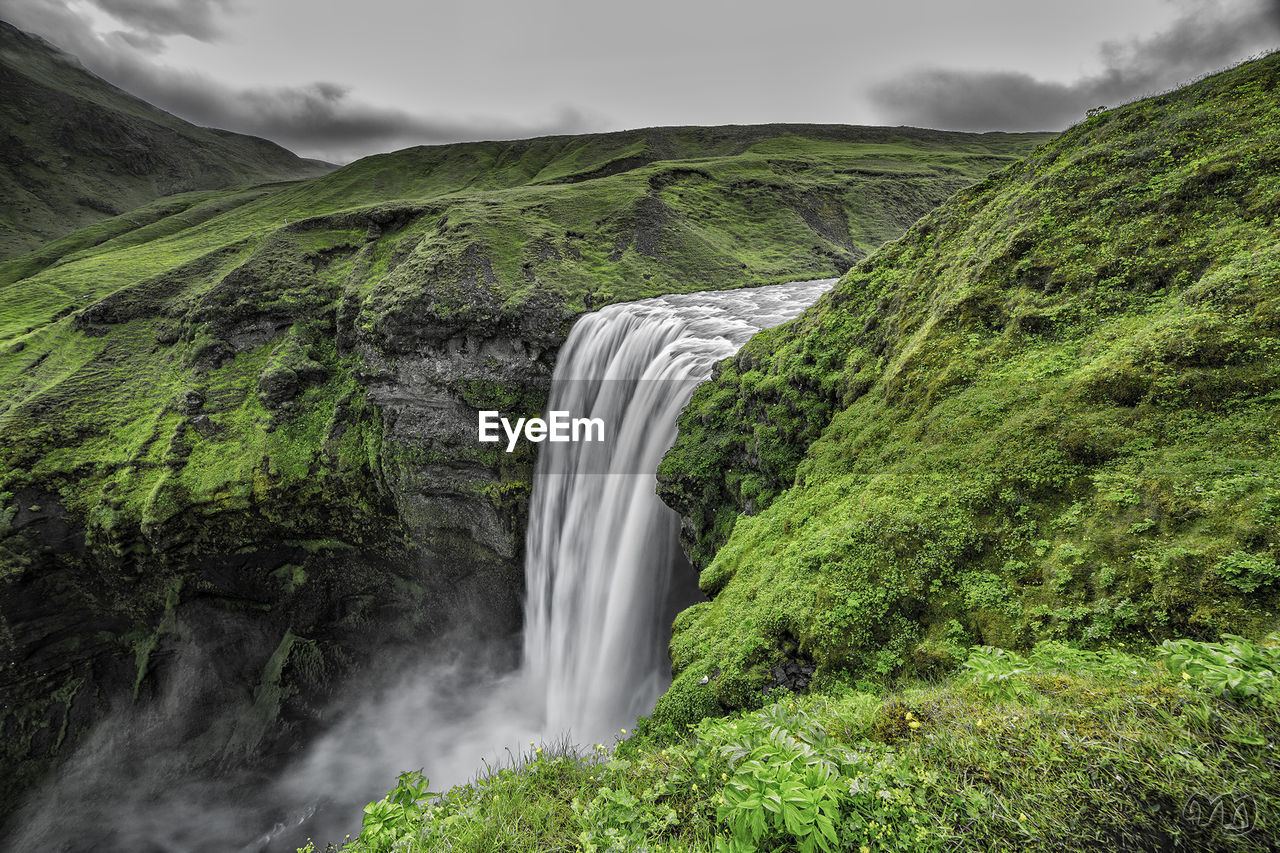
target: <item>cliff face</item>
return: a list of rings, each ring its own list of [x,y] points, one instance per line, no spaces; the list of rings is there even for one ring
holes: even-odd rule
[[[672,650],[678,676],[656,716],[671,723],[761,701],[761,689],[946,670],[973,643],[1024,649],[1042,638],[1090,643],[1267,633],[1280,617],[1280,324],[1278,89],[1280,55],[1271,55],[1178,91],[1092,117],[1016,164],[963,191],[853,269],[811,310],[786,326],[760,334],[696,393],[659,475],[659,494],[685,517],[684,540],[712,600],[680,615]]]
[[[577,315],[605,303],[664,293],[822,277],[842,270],[949,194],[1041,141],[1043,137],[799,127],[679,129],[416,149],[370,158],[303,185],[193,195],[147,206],[0,265],[0,688],[4,803],[12,803],[111,706],[141,710],[203,667],[191,741],[194,764],[273,759],[305,736],[326,696],[375,651],[420,642],[460,618],[496,638],[519,629],[524,531],[533,458],[475,442],[477,409],[536,415],[544,405],[556,353]]]

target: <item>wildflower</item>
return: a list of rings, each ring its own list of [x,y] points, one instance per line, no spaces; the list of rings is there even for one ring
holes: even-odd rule
[[[722,780],[727,780],[727,775],[723,771],[720,775]]]
[[[867,845],[862,845],[859,849],[859,853],[871,853],[870,849]]]
[[[908,724],[911,729],[917,729],[921,727],[921,723],[917,721],[913,720]]]
[[[1185,671],[1184,671],[1181,676],[1183,680],[1190,680],[1190,674]]]
[[[914,720],[915,718],[913,712],[907,711],[909,712],[906,712],[905,716],[907,720]]]
[[[627,734],[627,729],[624,728],[620,730],[623,735]]]
[[[1026,814],[1024,813],[1020,813],[1019,818],[1020,821],[1024,822],[1028,819]]]

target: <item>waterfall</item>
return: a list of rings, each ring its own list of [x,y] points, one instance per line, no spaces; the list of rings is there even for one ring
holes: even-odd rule
[[[669,296],[610,306],[577,321],[562,351],[554,373],[548,409],[601,418],[615,437],[604,446],[587,443],[543,443],[535,476],[526,544],[526,596],[523,679],[541,714],[542,731],[597,740],[651,708],[670,680],[665,643],[675,611],[696,601],[694,579],[678,545],[679,517],[655,495],[655,471],[675,439],[677,419],[697,383],[707,379],[714,364],[737,351],[753,333],[796,316],[832,285],[833,279],[741,290]]]
[[[549,408],[604,420],[610,432],[605,443],[542,443],[535,475],[526,543],[527,592],[523,660],[515,673],[504,651],[496,659],[465,637],[440,637],[410,656],[385,662],[367,683],[350,684],[334,704],[330,727],[275,781],[242,772],[188,778],[183,770],[184,716],[158,712],[140,720],[128,707],[104,723],[27,810],[15,832],[13,850],[72,849],[196,851],[227,850],[253,826],[262,827],[241,853],[296,850],[309,837],[332,840],[359,829],[362,804],[383,795],[397,772],[425,767],[435,791],[466,781],[487,765],[506,763],[537,738],[602,743],[651,708],[670,678],[665,646],[673,616],[697,597],[695,580],[678,547],[679,518],[655,497],[655,469],[675,437],[678,414],[714,363],[734,353],[754,332],[795,317],[831,286],[829,280],[664,297],[608,307],[578,320],[561,352],[553,377]],[[165,702],[184,709],[181,684]]]

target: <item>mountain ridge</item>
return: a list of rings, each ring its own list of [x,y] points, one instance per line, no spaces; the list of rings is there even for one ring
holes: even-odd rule
[[[252,136],[191,124],[118,88],[89,71],[72,54],[0,20],[0,129],[6,153],[0,163],[0,194],[6,201],[0,211],[0,258],[18,255],[87,225],[176,193],[313,177],[332,169],[331,164],[300,158],[275,143]]]

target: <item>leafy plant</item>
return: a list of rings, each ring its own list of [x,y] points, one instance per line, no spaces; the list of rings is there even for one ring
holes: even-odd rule
[[[994,698],[1013,699],[1018,695],[1018,686],[1014,678],[1029,671],[1029,667],[1025,659],[1013,652],[988,646],[980,646],[971,650],[968,658],[962,667],[972,673],[973,680],[984,694]]]
[[[1268,555],[1254,554],[1237,550],[1222,558],[1217,565],[1217,574],[1229,585],[1245,593],[1252,593],[1261,587],[1270,586],[1280,580],[1280,562]]]
[[[1196,687],[1209,690],[1224,699],[1245,705],[1274,705],[1280,702],[1280,686],[1277,682],[1277,675],[1280,671],[1280,648],[1259,646],[1238,635],[1224,634],[1220,644],[1202,642],[1186,639],[1165,641],[1158,651],[1169,671]]]
[[[402,773],[397,780],[397,785],[383,799],[370,803],[365,807],[360,839],[370,851],[385,851],[404,838],[413,836],[420,830],[424,815],[429,807],[429,800],[439,795],[428,790],[429,781],[420,770]]]
[[[589,805],[579,810],[583,827],[578,837],[585,853],[604,851],[637,849],[646,842],[656,839],[678,822],[677,812],[669,803],[658,805],[651,789],[648,797],[638,797],[625,787],[603,786]]]

